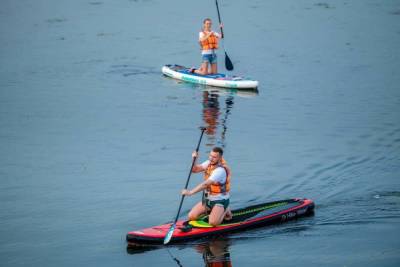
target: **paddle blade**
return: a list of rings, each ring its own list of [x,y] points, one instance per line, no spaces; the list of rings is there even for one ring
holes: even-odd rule
[[[228,56],[226,52],[225,53],[225,66],[228,71],[232,71],[234,68],[233,64]]]
[[[176,224],[174,223],[169,230],[164,239],[164,245],[168,244],[170,241],[174,232]]]

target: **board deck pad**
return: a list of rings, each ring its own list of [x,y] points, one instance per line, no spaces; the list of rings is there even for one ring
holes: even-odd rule
[[[205,75],[203,75],[191,72],[189,68],[179,65],[173,65],[175,66],[170,66],[170,68],[178,72],[195,76],[202,77],[210,78],[214,79],[229,80],[241,80],[244,79],[238,76],[227,76],[226,74],[220,73]]]
[[[245,208],[233,211],[232,214],[233,215],[231,220],[224,220],[220,226],[230,225],[240,223],[248,220],[257,218],[273,214],[281,211],[287,209],[300,205],[300,203],[292,200],[287,200],[289,201],[280,202],[266,205],[262,205]],[[195,227],[214,227],[208,223],[208,215],[205,215],[194,221],[189,221],[189,224]]]
[[[211,74],[207,75],[203,75],[192,72],[190,68],[181,65],[173,64],[170,64],[163,66],[162,71],[164,75],[180,80],[187,82],[213,86],[220,87],[230,88],[245,89],[253,89],[258,87],[258,81],[241,77],[242,76],[229,75],[222,73]]]

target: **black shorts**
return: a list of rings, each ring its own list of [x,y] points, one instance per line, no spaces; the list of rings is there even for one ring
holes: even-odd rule
[[[211,210],[212,210],[213,207],[217,205],[222,206],[223,206],[225,210],[228,208],[229,204],[229,199],[216,200],[212,201],[208,199],[205,199],[205,203],[204,203],[207,208]]]

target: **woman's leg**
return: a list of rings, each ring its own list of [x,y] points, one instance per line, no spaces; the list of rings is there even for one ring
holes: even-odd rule
[[[208,75],[209,73],[209,64],[212,62],[209,60],[212,60],[211,55],[207,54],[203,54],[205,55],[202,55],[202,62],[201,67],[197,70],[193,71],[196,73],[202,75]]]
[[[211,63],[211,70],[210,74],[216,74],[217,72],[217,63],[213,63],[212,65]]]
[[[204,62],[202,63],[200,68],[194,71],[196,73],[202,75],[207,75],[208,73],[208,62]]]

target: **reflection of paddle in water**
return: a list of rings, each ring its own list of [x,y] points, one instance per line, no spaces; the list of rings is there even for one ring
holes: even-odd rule
[[[225,137],[227,129],[227,123],[228,115],[229,115],[234,103],[233,100],[233,96],[230,96],[226,98],[225,103],[226,104],[225,109],[225,115],[223,121],[222,119],[222,124],[223,130],[221,134],[221,145],[224,149],[225,147]]]
[[[172,254],[168,248],[168,246],[166,249],[171,258],[176,262],[179,267],[183,267],[183,266],[179,260],[180,259],[178,259]]]
[[[233,96],[228,96],[225,101],[225,114],[223,119],[219,121],[219,116],[221,113],[220,109],[219,100],[218,101],[219,95],[216,93],[207,91],[203,91],[203,118],[205,126],[207,127],[206,134],[208,137],[209,142],[205,145],[207,146],[214,147],[218,142],[221,147],[225,148],[225,139],[227,128],[227,120],[234,103],[233,100]],[[217,138],[218,126],[220,124],[222,125],[222,129],[220,141],[216,141]]]

